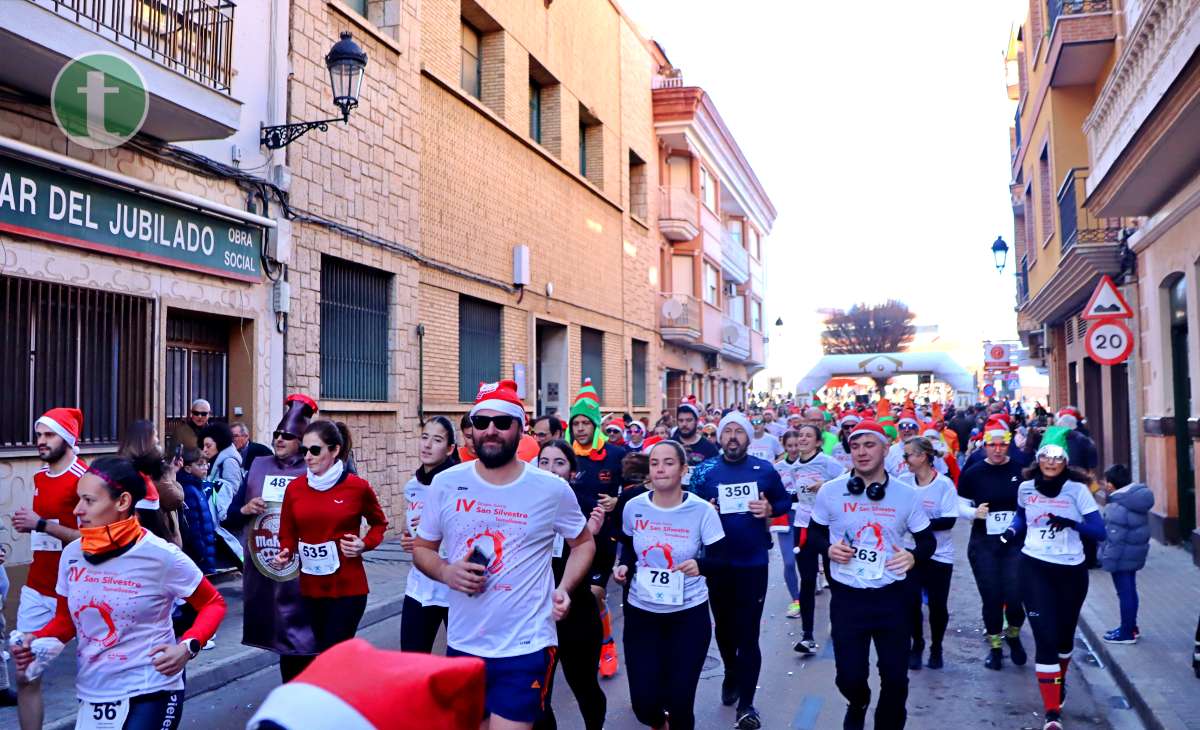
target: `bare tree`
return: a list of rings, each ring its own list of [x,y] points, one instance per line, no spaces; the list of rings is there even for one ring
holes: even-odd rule
[[[827,354],[854,354],[904,351],[911,342],[916,330],[912,323],[916,315],[903,303],[897,300],[889,300],[884,303],[871,305],[863,303],[854,305],[848,310],[834,310],[827,314],[821,338],[823,350]]]

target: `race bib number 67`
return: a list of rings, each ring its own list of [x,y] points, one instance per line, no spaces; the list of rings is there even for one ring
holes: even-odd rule
[[[721,514],[745,513],[749,511],[749,502],[757,497],[757,483],[752,482],[732,484],[719,484],[718,489],[718,506]]]

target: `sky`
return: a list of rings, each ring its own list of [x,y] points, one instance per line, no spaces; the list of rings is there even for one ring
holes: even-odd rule
[[[1011,178],[1008,133],[1015,105],[1006,96],[1003,56],[1011,28],[1023,18],[1027,0],[826,3],[785,0],[617,0],[646,36],[659,42],[688,85],[701,87],[709,94],[779,213],[768,241],[766,306],[770,340],[767,375],[781,375],[788,391],[820,356],[820,309],[899,298],[917,314],[917,324],[938,326],[939,341],[967,368],[982,360],[982,340],[1016,339],[1012,212],[1006,183]],[[999,234],[1011,247],[1004,274],[996,273],[990,246]]]

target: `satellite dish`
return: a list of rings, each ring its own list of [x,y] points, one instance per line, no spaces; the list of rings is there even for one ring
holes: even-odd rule
[[[684,309],[683,304],[674,299],[666,299],[663,303],[661,309],[663,316],[669,320],[677,320],[683,315]]]
[[[738,328],[731,325],[728,325],[723,328],[723,340],[728,343],[732,344],[737,342],[740,332]]]

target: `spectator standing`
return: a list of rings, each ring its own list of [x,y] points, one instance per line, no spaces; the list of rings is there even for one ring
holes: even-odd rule
[[[185,448],[182,452],[181,458],[183,466],[176,475],[184,495],[183,501],[181,533],[182,549],[196,564],[204,575],[213,575],[217,570],[215,551],[215,527],[205,490],[205,481],[208,471],[208,462],[197,448]]]
[[[136,505],[137,514],[142,525],[161,538],[177,546],[181,546],[180,530],[178,512],[183,507],[183,492],[176,478],[181,462],[177,456],[167,460],[163,455],[156,425],[150,420],[138,420],[129,425],[119,445],[117,455],[133,462],[146,470],[145,475],[153,482],[154,490],[147,489],[147,497]]]
[[[232,432],[234,445],[238,452],[241,459],[241,466],[244,473],[248,473],[254,460],[261,456],[270,456],[273,452],[271,448],[263,444],[252,441],[248,427],[242,422],[235,422],[229,426]]]
[[[1136,585],[1136,572],[1144,567],[1149,550],[1150,532],[1148,514],[1155,502],[1153,492],[1144,484],[1131,482],[1129,468],[1122,464],[1114,464],[1105,471],[1105,478],[1109,492],[1104,513],[1107,537],[1102,546],[1099,557],[1102,568],[1111,573],[1120,608],[1120,626],[1104,634],[1105,642],[1127,644],[1136,643],[1139,632],[1137,626],[1138,596]]]
[[[169,447],[173,449],[178,446],[197,448],[201,446],[201,433],[209,424],[213,408],[207,400],[200,398],[192,402],[189,411],[189,416],[177,425],[172,432]]]
[[[202,452],[210,464],[208,480],[213,489],[210,499],[217,534],[220,539],[218,543],[218,562],[241,569],[244,559],[244,554],[240,541],[222,525],[228,516],[229,508],[244,479],[241,466],[241,458],[233,442],[233,435],[229,425],[214,421],[202,433]]]

